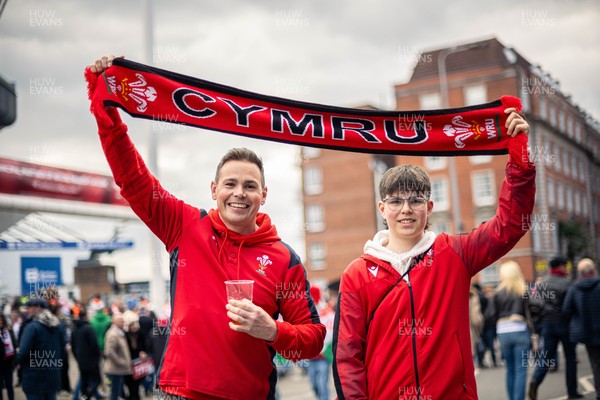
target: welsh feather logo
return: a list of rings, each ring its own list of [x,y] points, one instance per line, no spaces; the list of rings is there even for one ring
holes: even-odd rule
[[[455,138],[455,146],[462,149],[466,145],[465,141],[473,136],[473,140],[478,140],[482,135],[486,135],[486,139],[493,139],[498,136],[497,129],[497,125],[494,118],[486,118],[483,124],[476,121],[472,121],[468,122],[463,120],[462,116],[458,115],[452,119],[452,124],[448,124],[444,126],[443,130],[446,135]]]
[[[255,271],[265,276],[266,276],[266,270],[268,266],[272,264],[272,262],[267,255],[263,255],[263,256],[257,258],[259,268]]]
[[[146,81],[143,75],[139,73],[136,73],[137,80],[133,82],[129,82],[129,78],[124,78],[118,83],[115,76],[107,76],[106,79],[108,85],[112,93],[118,95],[125,101],[134,100],[138,105],[136,109],[139,112],[146,112],[148,104],[148,102],[153,102],[157,97],[157,92],[153,86],[148,86]]]

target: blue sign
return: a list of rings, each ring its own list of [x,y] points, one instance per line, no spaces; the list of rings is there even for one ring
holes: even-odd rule
[[[21,277],[22,295],[29,297],[34,297],[47,290],[55,290],[62,285],[61,266],[61,259],[58,257],[21,257]]]

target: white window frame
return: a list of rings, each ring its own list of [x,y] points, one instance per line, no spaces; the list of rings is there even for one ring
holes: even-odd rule
[[[440,176],[436,177],[432,177],[430,183],[431,181],[431,199],[434,203],[434,211],[445,211],[449,210],[450,206],[449,195],[449,188],[448,179],[444,176]]]
[[[544,95],[541,95],[539,98],[539,108],[540,118],[542,119],[546,119],[548,114],[547,111],[547,103],[546,99]]]
[[[476,156],[470,156],[469,159],[471,164],[474,165],[479,165],[489,163],[493,160],[491,155],[478,155]]]
[[[559,210],[564,208],[565,207],[564,196],[563,185],[561,181],[558,180],[556,183],[556,187],[557,207]]]
[[[308,232],[320,232],[324,231],[325,227],[325,212],[323,206],[319,204],[310,204],[306,206],[305,216],[306,220],[306,227]]]
[[[430,93],[419,95],[419,105],[420,109],[440,109],[442,106],[441,96],[439,92]]]
[[[463,93],[465,106],[469,106],[473,105],[482,104],[487,102],[487,88],[485,84],[477,84],[475,85],[471,85],[463,87]]]
[[[474,205],[479,207],[495,205],[497,200],[496,195],[495,178],[493,170],[479,170],[471,172],[472,201]],[[487,184],[489,188],[485,188],[485,193],[481,193],[483,189],[482,184]]]
[[[318,158],[321,154],[321,150],[320,148],[305,146],[302,149],[302,153],[305,158],[311,159]]]
[[[319,194],[323,192],[323,176],[321,167],[317,166],[309,166],[304,168],[304,193],[307,195],[315,195]]]
[[[548,206],[550,207],[554,207],[556,203],[556,198],[555,194],[554,181],[552,177],[548,177],[547,180],[547,194]]]
[[[427,156],[425,157],[424,158],[424,162],[425,166],[427,169],[432,171],[439,170],[443,169],[447,167],[447,157],[435,156]]]
[[[310,270],[323,270],[327,268],[327,264],[326,260],[327,254],[327,250],[326,245],[321,242],[311,242],[308,246],[308,265]]]

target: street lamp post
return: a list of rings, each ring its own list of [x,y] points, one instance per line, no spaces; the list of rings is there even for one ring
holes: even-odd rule
[[[157,315],[161,317],[165,301],[165,293],[166,289],[162,277],[162,256],[164,247],[157,237],[150,233],[151,249],[151,257],[152,267],[150,283],[150,300]],[[153,65],[153,17],[152,0],[143,0],[144,30],[144,56],[146,64]],[[149,168],[158,180],[159,174],[157,148],[158,136],[153,124],[150,125],[150,135],[148,164]]]
[[[441,50],[438,56],[438,71],[440,92],[441,94],[442,108],[449,108],[449,101],[447,77],[446,66],[446,59],[448,55],[476,48],[480,48],[485,46],[485,44],[476,43],[465,45],[455,46]],[[463,231],[462,215],[459,200],[459,193],[455,157],[449,157],[449,170],[451,190],[453,220],[455,229],[455,233],[459,233]]]

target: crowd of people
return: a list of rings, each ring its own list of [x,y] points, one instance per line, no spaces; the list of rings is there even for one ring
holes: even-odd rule
[[[1,388],[5,389],[9,400],[15,400],[15,387],[21,387],[28,400],[54,400],[59,392],[72,394],[73,400],[96,398],[124,399],[139,400],[142,392],[147,396],[152,393],[154,382],[154,371],[158,368],[169,330],[167,318],[158,319],[152,310],[139,306],[140,302],[126,304],[116,301],[109,307],[97,296],[86,305],[76,302],[68,306],[59,303],[53,295],[37,294],[23,303],[18,297],[12,304],[6,304],[0,317],[0,331],[4,345],[0,347]],[[75,383],[71,381],[69,373],[70,352],[76,361],[79,374]]]

